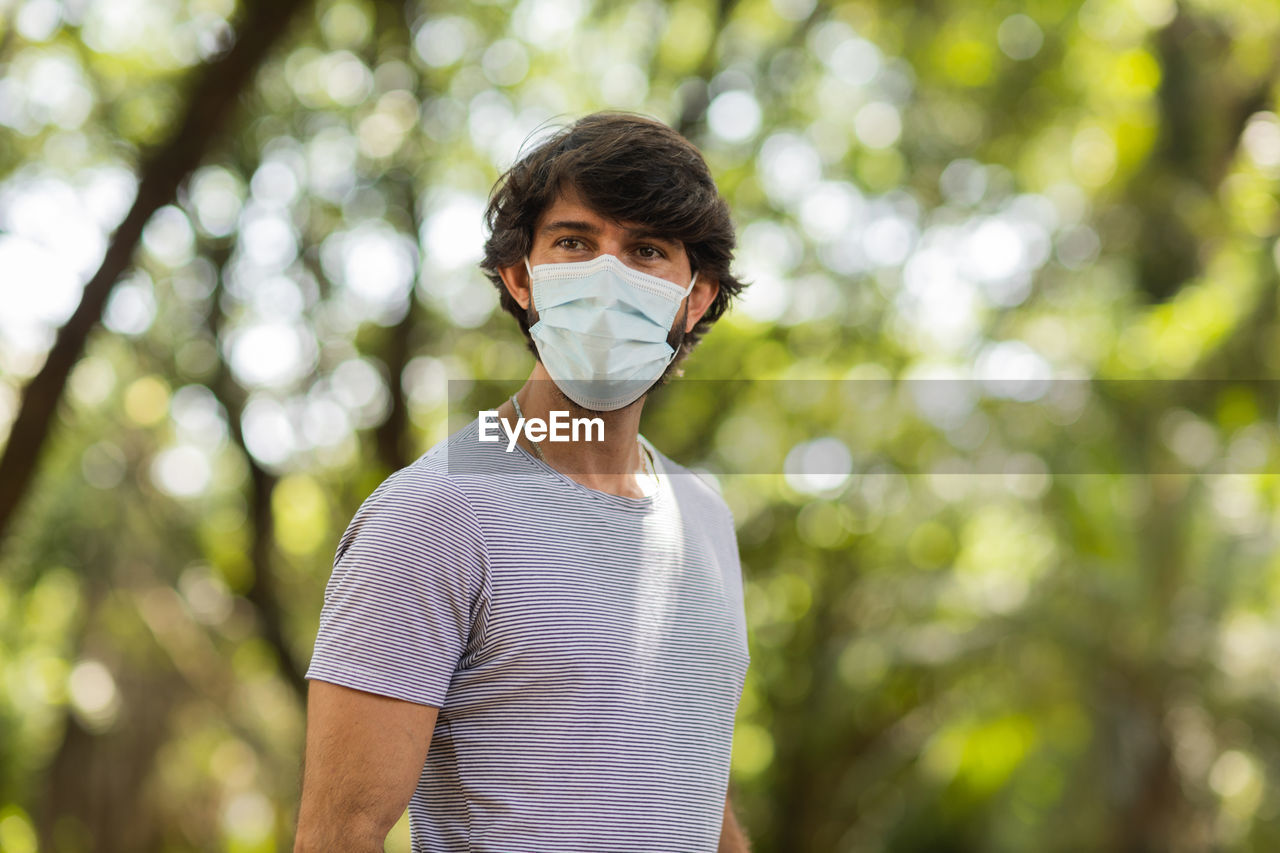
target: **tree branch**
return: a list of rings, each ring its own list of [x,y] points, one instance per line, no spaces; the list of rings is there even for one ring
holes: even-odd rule
[[[712,33],[694,76],[702,85],[686,89],[681,115],[677,123],[676,129],[682,136],[692,139],[694,134],[700,129],[709,105],[709,95],[707,88],[717,66],[716,51],[721,37],[737,5],[738,0],[717,0],[715,17],[712,28]]]
[[[420,321],[420,307],[412,284],[405,313],[400,321],[388,330],[381,356],[386,369],[390,402],[386,419],[375,428],[374,434],[377,456],[388,475],[409,464],[408,436],[409,424],[408,407],[403,386],[403,373],[413,354],[414,334]],[[376,5],[375,37],[371,41],[368,59],[371,67],[379,61],[382,51],[389,46],[392,51],[411,50],[411,38],[403,4],[389,0],[383,0]],[[408,218],[409,235],[419,247],[412,281],[417,282],[421,260],[420,228],[415,182],[415,166],[399,154],[393,166],[382,173],[380,183],[388,192],[398,194]],[[420,75],[416,80],[414,95],[421,102],[423,98],[423,88]]]
[[[232,49],[202,67],[175,133],[164,146],[154,151],[144,163],[134,204],[116,231],[98,270],[86,284],[78,307],[58,333],[42,368],[27,385],[0,462],[0,543],[32,479],[70,372],[82,354],[88,335],[99,323],[105,304],[116,282],[129,267],[144,226],[156,210],[174,199],[179,184],[201,161],[225,126],[234,106],[273,45],[282,37],[292,16],[306,4],[308,0],[260,0],[247,10]]]
[[[253,582],[243,594],[254,608],[260,622],[263,637],[276,653],[284,679],[301,699],[306,697],[306,674],[289,647],[285,634],[283,613],[277,593],[272,559],[275,537],[272,499],[278,478],[259,463],[248,448],[243,429],[243,415],[248,393],[234,378],[222,350],[218,348],[217,369],[208,386],[226,411],[229,434],[244,459],[250,474],[249,510],[251,521],[250,561],[253,571]],[[225,266],[230,252],[223,248],[213,256],[217,273],[216,282],[211,298],[207,327],[213,339],[218,340],[224,318],[221,307],[223,294]]]

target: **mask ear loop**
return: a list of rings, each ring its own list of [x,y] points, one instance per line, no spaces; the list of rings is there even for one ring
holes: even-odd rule
[[[684,291],[684,297],[687,297],[691,292],[695,285],[697,281],[698,275],[698,271],[695,271],[690,283]]]
[[[680,334],[679,338],[673,346],[669,335],[668,343],[673,348],[672,359],[678,355],[681,345],[687,333],[684,328],[685,322],[680,322],[679,327]],[[697,281],[698,271],[695,271],[692,279],[689,285],[684,291],[681,302],[688,297]],[[683,316],[687,321],[688,311],[687,302],[684,306],[684,312]]]
[[[536,302],[534,298],[534,293],[533,288],[534,278],[529,261],[528,254],[522,258],[529,277],[530,297],[530,303],[534,310],[537,310]]]

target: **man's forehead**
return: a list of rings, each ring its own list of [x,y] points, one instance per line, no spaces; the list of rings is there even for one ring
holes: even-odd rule
[[[558,193],[542,212],[535,224],[535,234],[569,230],[599,233],[611,226],[619,227],[630,236],[663,239],[679,244],[680,239],[653,226],[626,220],[615,220],[604,215],[583,201],[576,192],[570,190]]]

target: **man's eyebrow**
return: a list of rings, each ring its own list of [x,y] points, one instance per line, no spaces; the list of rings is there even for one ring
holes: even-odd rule
[[[599,234],[603,229],[591,223],[585,221],[567,220],[558,220],[546,224],[540,229],[542,233],[546,234],[561,231],[577,231],[592,234]]]
[[[682,241],[675,237],[665,233],[649,228],[629,228],[624,230],[628,236],[633,239],[645,239],[658,241],[668,243],[672,245],[682,245]]]
[[[576,220],[557,220],[545,224],[539,231],[543,234],[550,234],[565,231],[573,231],[595,235],[600,234],[603,229],[593,223]],[[627,236],[632,239],[646,239],[664,242],[673,245],[681,245],[681,241],[674,237],[651,228],[640,227],[624,229]]]

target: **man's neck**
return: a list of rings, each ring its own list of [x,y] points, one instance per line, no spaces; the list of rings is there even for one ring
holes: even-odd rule
[[[535,418],[549,423],[553,411],[567,412],[569,418],[598,419],[603,423],[603,437],[589,427],[577,433],[578,440],[560,441],[541,440],[534,446],[522,429],[518,443],[533,456],[540,456],[546,464],[586,487],[607,493],[627,497],[642,497],[652,492],[655,485],[638,442],[638,432],[644,397],[616,411],[600,412],[583,409],[564,396],[539,361],[526,384],[516,393],[522,416],[528,421]],[[509,399],[499,409],[499,416],[514,425],[517,419],[515,408]]]

